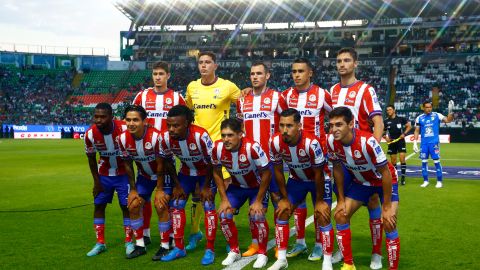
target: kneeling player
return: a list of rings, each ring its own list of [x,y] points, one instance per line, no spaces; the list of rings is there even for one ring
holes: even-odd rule
[[[126,255],[130,254],[134,248],[131,237],[132,231],[130,225],[130,219],[127,205],[127,201],[129,186],[128,178],[125,170],[125,166],[120,156],[119,146],[115,139],[122,133],[123,121],[113,120],[112,107],[107,103],[100,103],[95,107],[94,116],[94,124],[85,132],[85,148],[91,173],[94,180],[93,194],[95,207],[94,214],[94,226],[96,234],[97,242],[93,249],[86,256],[94,256],[106,250],[104,237],[105,221],[105,209],[107,204],[112,202],[114,192],[117,192],[118,198],[123,214],[123,220],[125,236]],[[100,156],[97,167],[96,155],[97,151]]]
[[[353,262],[351,243],[350,218],[360,207],[368,202],[370,196],[375,193],[379,194],[382,204],[382,217],[387,239],[386,244],[388,253],[389,269],[398,269],[400,242],[396,228],[396,215],[398,207],[398,187],[396,170],[387,160],[382,148],[371,133],[354,129],[354,120],[351,110],[346,107],[337,107],[329,114],[330,124],[330,134],[328,138],[327,145],[330,159],[333,164],[334,177],[338,191],[338,203],[335,213],[335,217],[337,229],[337,238],[344,260],[343,270],[356,269]],[[353,181],[345,195],[343,182],[345,177],[342,164],[353,177]]]
[[[158,212],[168,214],[168,209],[170,205],[175,243],[175,248],[160,259],[163,261],[171,261],[186,256],[184,241],[184,232],[186,223],[185,208],[186,203],[190,194],[194,194],[197,186],[201,187],[200,197],[203,203],[205,214],[205,227],[207,243],[204,256],[201,261],[203,265],[208,265],[214,263],[214,244],[218,219],[214,201],[216,191],[216,187],[212,180],[212,172],[211,155],[213,144],[206,130],[198,126],[192,124],[194,118],[193,113],[190,109],[182,105],[176,105],[170,109],[167,115],[167,125],[168,131],[163,133],[161,137],[161,149],[163,157],[170,159],[175,155],[181,162],[181,167],[174,185],[173,191],[171,196],[158,188],[155,197],[155,206]]]
[[[131,253],[127,255],[128,259],[137,257],[146,254],[146,249],[143,234],[143,208],[145,201],[149,201],[152,193],[155,188],[162,187],[167,193],[171,193],[170,178],[166,178],[165,183],[158,184],[157,178],[161,175],[163,180],[163,160],[159,157],[160,151],[158,138],[160,137],[160,132],[154,128],[146,126],[146,120],[147,113],[143,107],[135,105],[130,105],[125,110],[125,120],[127,127],[127,131],[123,132],[118,138],[119,147],[126,162],[126,171],[129,178],[130,186],[130,192],[128,196],[128,208],[130,212],[131,224],[136,240],[135,250]],[[166,222],[168,225],[169,217],[168,212],[167,215],[159,216],[159,227],[162,239],[162,243],[166,242],[168,248],[169,233],[167,233],[161,225]],[[133,169],[132,159],[135,162],[138,170],[138,174],[136,184]],[[159,252],[163,251],[161,246]]]
[[[241,207],[248,198],[250,206],[249,217],[253,222],[256,227],[259,248],[257,259],[253,266],[255,268],[262,268],[268,263],[267,250],[267,246],[269,229],[265,216],[268,204],[268,198],[267,191],[271,176],[268,158],[258,143],[244,137],[240,122],[234,119],[226,119],[221,124],[221,135],[222,139],[216,142],[212,152],[213,165],[216,165],[214,172],[214,178],[217,184],[221,199],[221,203],[219,207],[219,212],[221,220],[222,231],[230,247],[230,251],[227,257],[221,264],[226,266],[230,265],[241,258],[238,240],[238,232],[233,217],[233,213]],[[223,184],[223,180],[221,166],[225,167],[232,177],[232,181],[226,191]]]
[[[322,238],[315,241],[322,243],[324,258],[322,269],[332,269],[331,257],[333,250],[333,229],[330,220],[331,192],[331,181],[325,181],[323,169],[325,162],[321,146],[315,137],[305,134],[301,129],[301,115],[296,109],[290,108],[281,112],[279,124],[279,133],[273,136],[270,143],[270,156],[274,166],[274,170],[281,196],[277,209],[278,217],[276,228],[276,238],[278,250],[278,259],[268,270],[284,269],[288,267],[286,252],[289,236],[289,225],[288,221],[294,209],[305,200],[307,193],[310,192],[315,209],[316,236]],[[286,186],[283,171],[284,160],[289,168],[289,180]]]

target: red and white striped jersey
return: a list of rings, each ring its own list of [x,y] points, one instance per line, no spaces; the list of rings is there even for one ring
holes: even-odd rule
[[[124,122],[119,120],[113,120],[113,129],[111,134],[104,134],[98,129],[96,125],[92,125],[86,132],[84,138],[86,154],[95,156],[97,152],[99,153],[98,170],[99,175],[108,176],[116,176],[126,174],[125,170],[124,163],[121,157],[121,152],[116,139],[126,128]]]
[[[332,103],[330,93],[324,89],[314,84],[312,84],[307,90],[301,91],[293,87],[290,88],[282,92],[279,104],[282,112],[288,108],[294,108],[299,111],[302,117],[301,121],[303,130],[306,133],[311,134],[319,139],[324,153],[326,150],[325,146],[326,144],[324,125],[325,114],[332,110]]]
[[[151,180],[157,180],[157,164],[156,159],[160,154],[160,141],[159,143],[160,132],[156,129],[152,127],[147,127],[143,137],[137,140],[133,137],[131,133],[127,131],[123,132],[118,138],[120,149],[121,149],[123,158],[128,159],[132,159],[136,163],[139,174]]]
[[[392,174],[392,183],[397,183],[396,171],[387,159],[385,154],[380,145],[371,133],[355,129],[352,142],[348,145],[344,145],[339,141],[335,141],[332,134],[329,135],[327,144],[328,148],[329,158],[333,163],[338,162],[343,163],[347,170],[353,175],[354,181],[360,184],[368,186],[382,186],[382,175],[378,172],[377,168],[388,164],[390,171]]]
[[[270,144],[270,159],[275,164],[282,164],[283,160],[287,164],[290,172],[290,177],[300,181],[314,181],[314,174],[313,167],[323,167],[325,163],[325,160],[321,146],[317,139],[312,135],[302,132],[301,136],[297,144],[293,146],[286,144],[282,139],[282,135],[279,133],[275,134],[271,139]]]
[[[216,166],[225,167],[232,177],[232,184],[244,188],[254,188],[259,187],[261,180],[260,171],[268,168],[269,162],[268,157],[262,149],[259,143],[255,142],[249,138],[243,137],[241,140],[241,144],[238,151],[233,152],[224,148],[223,140],[216,141],[213,149],[212,158],[212,163]]]
[[[207,174],[206,165],[211,162],[211,156],[213,143],[207,131],[204,128],[191,124],[187,132],[187,137],[183,140],[176,140],[170,137],[168,131],[163,132],[160,139],[161,143],[160,147],[161,155],[166,158],[172,158],[173,155],[177,156],[181,163],[180,173],[189,176],[204,176]]]
[[[382,111],[375,91],[373,87],[362,81],[358,81],[350,86],[342,86],[338,83],[330,88],[330,92],[332,99],[333,108],[344,106],[350,108],[355,118],[355,127],[363,131],[371,132],[372,130],[368,122],[369,119],[376,115],[381,115]]]
[[[147,112],[147,123],[151,126],[155,128],[160,131],[166,130],[166,120],[168,111],[175,105],[186,105],[185,101],[181,94],[176,92],[171,89],[164,93],[156,93],[153,88],[148,88],[138,93],[135,98],[133,102],[134,105],[139,105],[145,108]]]
[[[268,89],[260,95],[254,95],[252,94],[237,100],[237,117],[243,120],[245,131],[245,137],[246,137],[260,144],[264,152],[269,153],[269,140],[272,135],[277,132],[279,116],[279,112],[280,110],[278,104],[280,96],[280,93],[271,89]]]

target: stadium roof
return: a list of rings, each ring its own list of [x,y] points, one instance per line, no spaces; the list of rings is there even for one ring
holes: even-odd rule
[[[199,0],[117,0],[114,5],[137,26],[154,25],[196,25],[229,24],[297,22],[307,22],[340,20],[386,18],[427,17],[433,17],[445,15],[449,16],[459,16],[480,15],[480,0],[309,0]]]

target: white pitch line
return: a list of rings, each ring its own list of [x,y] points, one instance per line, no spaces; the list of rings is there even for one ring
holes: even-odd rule
[[[413,156],[417,154],[417,153],[414,152],[412,153],[405,158],[405,160],[407,160],[411,158]],[[396,165],[401,165],[400,161],[398,162],[397,163]]]
[[[244,268],[245,267],[257,258],[256,254],[255,256],[245,257],[243,257],[238,261],[227,267],[223,268],[225,270],[239,270]],[[269,240],[268,244],[267,245],[267,251],[275,247],[276,243],[276,241],[274,237],[273,239]],[[314,221],[314,215],[310,216],[306,219],[305,227],[306,227],[313,223]],[[295,228],[291,228],[289,237],[291,237],[296,234],[296,230]],[[332,205],[331,209],[334,210],[337,204],[336,200],[335,202],[332,203]]]

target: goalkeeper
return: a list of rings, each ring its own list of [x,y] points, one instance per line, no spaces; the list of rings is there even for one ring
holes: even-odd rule
[[[405,185],[406,163],[405,154],[406,156],[406,145],[405,138],[408,134],[412,128],[410,122],[406,118],[402,117],[396,115],[395,107],[392,105],[388,105],[386,108],[387,117],[384,121],[384,127],[385,135],[384,137],[387,142],[388,146],[388,154],[390,155],[391,163],[397,167],[397,152],[399,155],[401,170],[401,185]]]

